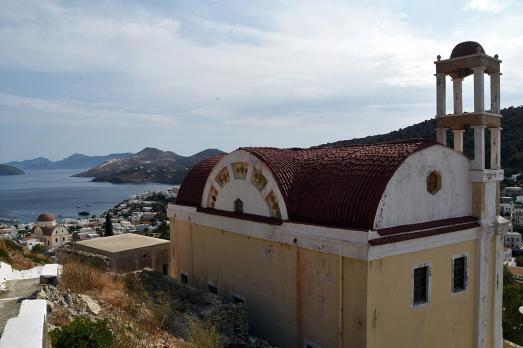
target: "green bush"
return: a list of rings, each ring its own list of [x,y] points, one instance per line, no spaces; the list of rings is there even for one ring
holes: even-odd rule
[[[114,338],[112,333],[108,327],[106,320],[99,320],[95,322],[91,322],[89,319],[82,317],[78,317],[68,324],[54,330],[50,334],[52,346],[56,348],[102,348],[109,347],[113,344]]]
[[[31,249],[31,253],[36,254],[43,254],[47,249],[45,245],[41,244],[37,244]]]
[[[523,284],[514,280],[509,270],[505,265],[503,276],[503,313],[502,317],[503,335],[504,338],[514,343],[521,345],[523,344],[523,322],[521,318],[522,316],[519,311],[519,307],[523,301]]]
[[[0,260],[5,262],[9,264],[12,264],[12,259],[10,255],[6,249],[4,249],[0,248]]]
[[[31,260],[32,261],[41,264],[43,264],[52,263],[46,259],[39,257],[35,255],[29,254],[25,254],[26,258]]]
[[[14,241],[9,239],[5,239],[5,243],[8,249],[16,251],[20,251],[22,250],[22,246],[18,244],[18,243]]]

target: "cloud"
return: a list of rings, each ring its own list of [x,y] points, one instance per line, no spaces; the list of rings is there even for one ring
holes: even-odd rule
[[[202,141],[232,148],[257,140],[259,145],[303,146],[391,130],[432,117],[434,113],[434,61],[437,54],[447,57],[455,43],[471,39],[480,41],[489,54],[498,53],[503,61],[502,103],[512,103],[518,98],[523,78],[523,31],[520,24],[523,20],[520,8],[513,4],[510,12],[500,1],[471,1],[455,20],[438,20],[432,27],[425,11],[417,12],[387,2],[377,3],[345,2],[334,0],[254,4],[247,9],[242,4],[225,2],[216,4],[219,15],[192,2],[186,4],[197,9],[147,7],[120,1],[82,2],[3,0],[0,5],[0,69],[53,74],[124,76],[125,86],[116,81],[102,81],[97,88],[107,92],[94,101],[77,95],[69,101],[68,86],[62,86],[51,99],[26,93],[4,88],[0,97],[0,118],[17,116],[20,122],[33,122],[43,114],[45,122],[118,126],[138,129],[140,125],[165,129],[171,127],[181,145],[197,150],[203,146]],[[138,135],[154,142],[155,132]],[[491,11],[487,21],[480,12]],[[119,92],[118,98],[112,93],[115,89]]]
[[[39,124],[43,125],[47,124],[52,125],[72,125],[82,127],[103,127],[108,126],[130,128],[128,127],[140,128],[153,125],[170,127],[174,127],[177,122],[173,116],[153,113],[141,113],[124,110],[115,105],[105,104],[89,103],[67,100],[53,100],[23,97],[5,94],[0,94],[0,113],[3,123],[34,123],[35,119],[35,115],[37,115]]]
[[[498,13],[506,9],[510,5],[511,1],[509,0],[471,0],[467,2],[464,8],[468,11],[475,11],[487,13]]]

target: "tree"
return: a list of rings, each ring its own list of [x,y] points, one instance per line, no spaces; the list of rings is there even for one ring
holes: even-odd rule
[[[169,240],[170,238],[170,234],[169,227],[167,223],[167,221],[162,221],[159,225],[157,229],[158,234],[159,232],[159,237],[162,239]]]
[[[107,213],[106,216],[104,227],[105,232],[104,235],[105,236],[113,236],[113,229],[111,217],[112,219],[112,217],[110,213]]]
[[[503,337],[519,345],[523,344],[523,314],[519,313],[519,308],[523,302],[523,284],[514,280],[512,275],[505,265],[503,275],[504,279],[503,280],[504,285],[503,290],[503,315],[502,319],[503,333]]]

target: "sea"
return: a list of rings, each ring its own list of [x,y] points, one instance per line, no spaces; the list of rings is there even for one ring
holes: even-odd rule
[[[58,169],[54,170],[25,170],[25,175],[0,176],[0,218],[17,219],[24,223],[35,221],[38,215],[43,212],[50,212],[58,219],[67,218],[78,218],[78,212],[87,211],[91,215],[100,215],[131,195],[151,191],[159,191],[167,189],[170,185],[151,183],[116,184],[101,182],[91,182],[91,178],[77,177],[71,176],[84,171],[83,169]]]

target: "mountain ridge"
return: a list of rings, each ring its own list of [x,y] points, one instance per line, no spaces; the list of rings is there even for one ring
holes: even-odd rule
[[[12,161],[4,164],[23,170],[42,169],[87,169],[102,163],[110,159],[130,157],[133,153],[117,153],[105,155],[93,156],[75,153],[65,158],[57,161],[52,161],[44,157],[39,157],[32,159],[20,161]]]
[[[169,184],[180,184],[185,176],[192,167],[204,159],[223,152],[217,149],[207,149],[199,152],[191,156],[182,156],[170,151],[163,151],[158,148],[147,147],[128,157],[120,159],[112,159],[104,162],[84,172],[74,175],[76,177],[93,177],[92,181],[101,182],[124,183],[155,182]]]
[[[0,164],[0,176],[15,175],[21,175],[26,173],[24,172],[18,168],[5,164]]]
[[[523,173],[523,106],[511,106],[501,110],[502,118],[501,155],[501,164],[505,171],[505,175],[509,176],[516,173]],[[435,133],[436,122],[435,117],[413,125],[383,134],[373,135],[362,138],[356,138],[328,143],[323,144],[315,147],[323,147],[344,146],[356,144],[367,144],[378,143],[416,138],[422,138],[432,140],[436,140],[436,131]],[[468,158],[473,158],[473,133],[471,129],[466,129],[464,136],[464,153]],[[486,132],[486,137],[485,141],[487,145],[486,158],[486,163],[489,163],[490,153],[490,132]],[[447,134],[447,144],[453,144],[453,134],[450,130]]]

